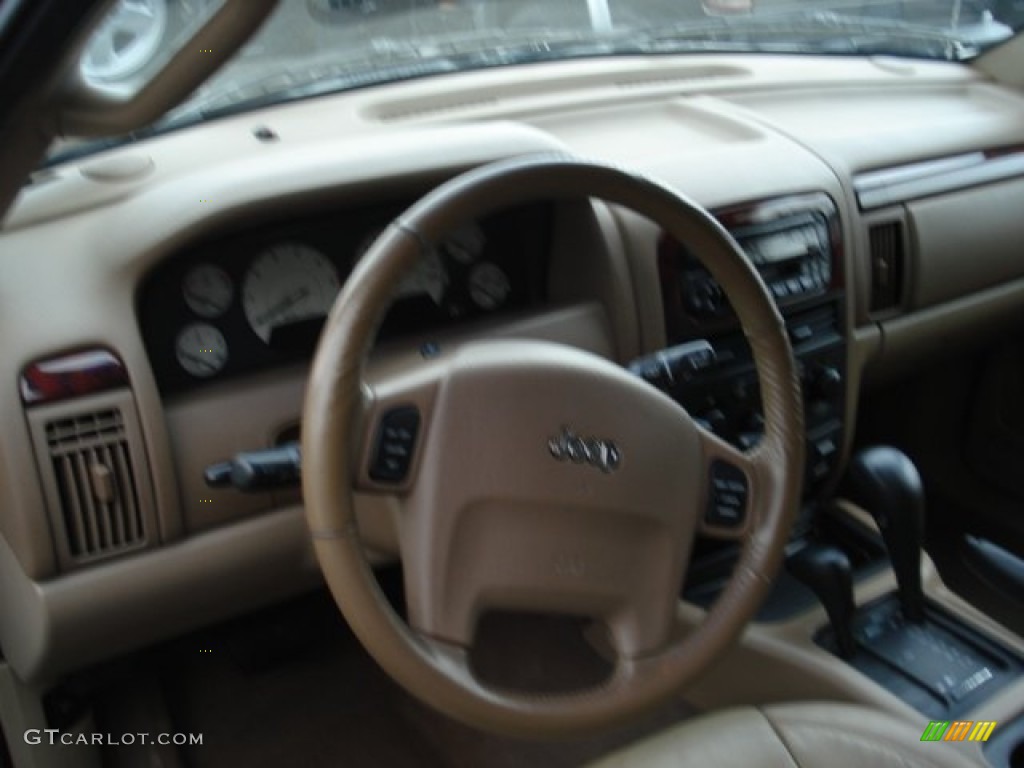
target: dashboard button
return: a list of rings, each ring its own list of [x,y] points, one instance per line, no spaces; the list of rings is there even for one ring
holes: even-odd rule
[[[810,324],[804,323],[794,325],[790,326],[789,331],[790,338],[793,343],[798,343],[806,341],[812,338],[814,334],[813,329]]]

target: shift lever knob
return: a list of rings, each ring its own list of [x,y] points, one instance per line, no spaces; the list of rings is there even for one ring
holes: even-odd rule
[[[856,649],[852,621],[856,608],[853,592],[852,567],[846,554],[837,547],[817,544],[810,544],[787,559],[786,565],[791,574],[813,591],[824,606],[833,630],[840,656],[848,658],[854,655]]]
[[[892,447],[878,446],[859,451],[852,459],[845,482],[845,494],[850,500],[870,513],[877,523],[889,555],[896,578],[903,614],[911,622],[921,622],[924,617],[924,603],[920,565],[924,534],[924,493],[920,476],[912,461],[902,452]]]

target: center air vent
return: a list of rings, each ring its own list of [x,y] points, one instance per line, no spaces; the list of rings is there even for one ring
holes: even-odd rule
[[[131,392],[123,390],[65,403],[32,409],[29,415],[60,562],[66,568],[141,548],[150,543],[154,532],[152,493]]]
[[[870,279],[870,312],[881,312],[898,308],[903,294],[905,250],[904,246],[903,221],[894,220],[870,225],[869,232]]]

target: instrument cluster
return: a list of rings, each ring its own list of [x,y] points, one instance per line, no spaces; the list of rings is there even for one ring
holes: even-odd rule
[[[311,356],[324,321],[348,275],[390,221],[403,209],[398,205],[379,205],[261,226],[203,241],[163,262],[144,280],[138,295],[138,315],[147,349],[162,392],[183,391],[231,376],[264,370]],[[551,213],[549,205],[531,205],[504,211],[477,222],[467,222],[427,250],[416,267],[396,289],[393,304],[381,327],[381,337],[426,331],[539,304],[544,300]]]

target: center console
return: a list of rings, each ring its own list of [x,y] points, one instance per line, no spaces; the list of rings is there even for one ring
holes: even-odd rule
[[[808,446],[805,497],[810,499],[825,492],[836,473],[844,433],[846,353],[844,338],[842,247],[836,206],[826,194],[815,193],[787,197],[715,211],[716,215],[756,267],[784,316],[803,385]],[[673,239],[663,236],[658,247],[659,271],[668,348],[634,363],[633,369],[674,397],[695,419],[722,438],[745,450],[757,443],[763,431],[760,391],[751,352],[727,297],[699,258]],[[664,375],[665,366],[657,364],[688,350],[705,349],[701,365],[691,365],[684,375]]]
[[[810,626],[809,640],[877,690],[885,691],[940,725],[987,710],[988,704],[1018,687],[1024,673],[1024,655],[991,632],[982,630],[922,587],[924,493],[915,468],[908,458],[893,448],[877,447],[856,452],[842,479],[841,450],[846,433],[846,349],[842,244],[836,206],[827,195],[810,193],[714,211],[764,280],[784,319],[801,380],[805,411],[807,456],[802,509],[787,549],[787,567],[779,574],[756,620],[766,628],[800,625],[819,601],[829,621]],[[757,375],[750,350],[729,299],[697,256],[665,235],[659,242],[658,261],[667,347],[632,363],[631,370],[674,397],[703,426],[742,450],[760,441],[764,424]],[[684,586],[683,599],[707,608],[731,576],[739,552],[736,544],[709,540],[696,543]],[[1000,723],[985,754],[999,768],[1024,766],[1024,714],[1012,722]],[[866,512],[873,525],[837,511],[837,488],[851,507]],[[880,593],[864,587],[883,579],[891,562],[896,587]],[[987,740],[995,723],[986,720],[979,741]],[[955,741],[969,723],[956,721]]]
[[[842,238],[837,207],[825,193],[807,193],[730,207],[713,211],[761,275],[784,317],[803,390],[807,446],[803,506],[792,534],[796,539],[814,527],[818,502],[827,499],[838,478],[844,435],[846,360]],[[730,301],[704,264],[683,245],[663,234],[658,247],[658,265],[667,347],[631,363],[631,370],[671,395],[704,427],[740,449],[752,448],[761,438],[764,424],[758,378],[750,349]],[[696,543],[685,583],[684,599],[707,607],[729,579],[738,554],[737,544],[706,540]],[[761,620],[779,620],[813,604],[814,596],[792,578],[782,578],[758,615]]]

